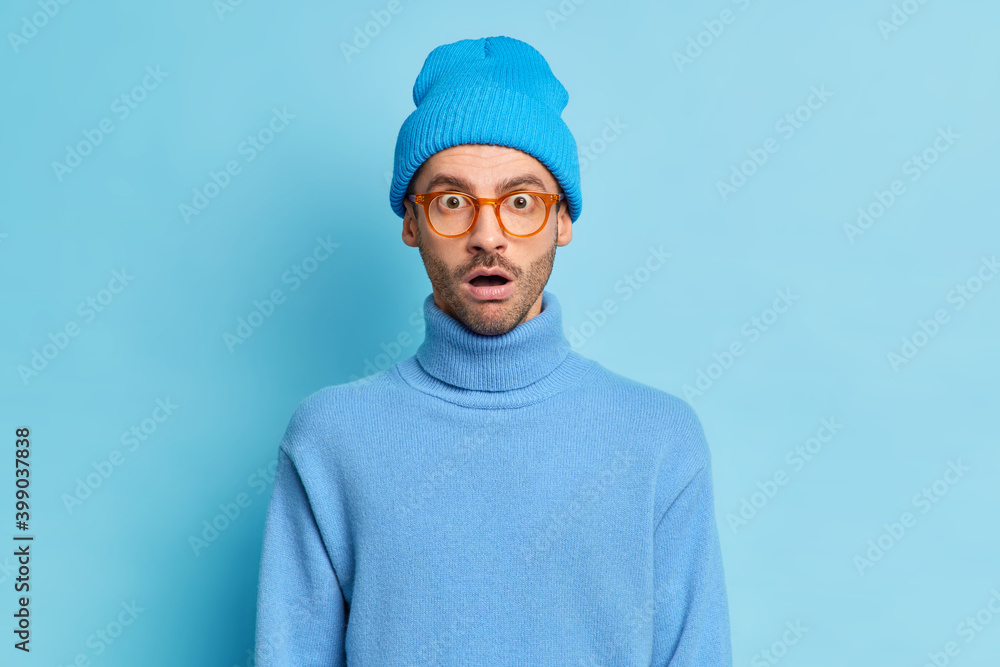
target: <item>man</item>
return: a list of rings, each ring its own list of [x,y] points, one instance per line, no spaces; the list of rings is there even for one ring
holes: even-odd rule
[[[278,468],[266,521],[258,598],[257,667],[318,665],[385,666],[406,665],[731,666],[729,615],[713,502],[709,451],[698,419],[688,404],[673,395],[622,377],[572,351],[562,331],[560,303],[545,289],[557,247],[568,243],[582,206],[576,144],[561,115],[569,97],[541,55],[526,43],[504,36],[441,45],[429,54],[413,88],[416,109],[404,122],[397,141],[390,197],[393,210],[403,218],[403,242],[418,247],[434,291],[424,300],[425,338],[414,356],[361,380],[326,388],[306,398],[296,410],[278,449]]]

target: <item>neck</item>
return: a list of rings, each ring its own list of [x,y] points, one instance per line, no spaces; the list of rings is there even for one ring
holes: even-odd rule
[[[565,388],[589,369],[590,362],[572,351],[563,331],[561,306],[555,296],[543,290],[540,313],[503,334],[489,336],[476,333],[438,307],[431,293],[424,301],[425,339],[413,357],[399,365],[399,372],[408,383],[421,390],[464,405],[480,407],[495,407],[520,405],[539,400]]]

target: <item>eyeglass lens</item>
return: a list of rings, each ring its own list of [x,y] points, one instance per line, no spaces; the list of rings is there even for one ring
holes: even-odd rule
[[[541,197],[527,193],[512,193],[501,200],[499,208],[500,220],[511,233],[521,235],[531,234],[541,227],[546,217],[546,204]],[[461,234],[471,226],[475,217],[475,202],[467,196],[454,193],[445,193],[436,197],[429,205],[428,210],[431,223],[440,233],[450,235]]]

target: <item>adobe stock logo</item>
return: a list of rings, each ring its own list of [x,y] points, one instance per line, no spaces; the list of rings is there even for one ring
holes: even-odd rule
[[[796,645],[805,634],[809,632],[809,628],[803,626],[800,620],[786,622],[784,631],[779,639],[772,643],[770,647],[755,654],[751,659],[751,667],[768,667],[775,664],[788,654],[790,648]]]
[[[120,603],[121,611],[117,611],[115,618],[98,628],[87,637],[85,644],[94,657],[101,656],[113,645],[134,622],[140,613],[144,612],[146,608],[138,606],[136,600],[132,599],[131,603],[123,601]],[[92,664],[91,659],[85,652],[78,652],[71,663],[67,663],[67,667],[85,667]]]
[[[181,202],[178,207],[179,212],[186,225],[190,223],[192,217],[200,215],[231,183],[234,177],[242,173],[243,167],[237,159],[230,159],[218,172],[210,170],[207,179],[201,187],[193,188],[191,203]],[[274,106],[271,116],[265,125],[239,143],[235,149],[238,155],[244,156],[244,163],[248,164],[254,160],[275,140],[276,136],[284,131],[296,115],[291,113],[284,107],[280,110]]]
[[[234,12],[236,7],[241,6],[244,0],[214,0],[213,7],[220,21],[221,22],[225,20],[226,14]]]
[[[946,308],[938,308],[928,320],[917,319],[918,329],[908,336],[902,336],[898,353],[894,350],[887,353],[887,360],[894,373],[898,373],[901,366],[910,363],[925,346],[938,335],[944,325],[952,321]],[[946,296],[947,303],[955,304],[954,311],[959,311],[978,294],[993,277],[1000,273],[1000,264],[995,253],[991,258],[981,256],[981,262],[975,273],[949,291]]]
[[[404,8],[399,0],[389,0],[384,9],[371,10],[370,14],[373,20],[367,21],[363,28],[355,25],[352,43],[341,42],[339,46],[346,62],[350,63],[353,57],[360,55],[362,51],[370,45],[372,41],[380,35],[382,31],[390,25],[394,16],[400,14]]]
[[[713,360],[704,369],[698,368],[694,384],[683,384],[682,389],[686,401],[692,402],[694,398],[702,396],[730,369],[735,365],[736,360],[745,354],[746,348],[740,339],[734,339],[721,353],[717,352],[713,353]],[[776,296],[771,305],[745,322],[740,329],[741,334],[749,339],[749,342],[755,342],[777,322],[782,314],[787,313],[794,303],[801,298],[789,288],[776,290]]]
[[[38,377],[60,353],[69,346],[71,339],[79,335],[82,331],[80,324],[75,319],[70,319],[54,333],[48,332],[49,342],[43,344],[40,350],[32,347],[29,365],[19,364],[16,370],[23,384],[27,386],[32,378]],[[123,266],[121,271],[112,270],[110,279],[104,287],[78,304],[76,312],[84,325],[93,322],[97,315],[107,309],[134,279],[134,275],[129,274]]]
[[[19,53],[20,48],[37,35],[39,30],[47,25],[50,19],[54,18],[61,10],[61,6],[68,4],[71,0],[38,0],[37,5],[43,10],[34,13],[29,17],[23,15],[19,33],[9,32],[7,37],[15,54]]]
[[[462,443],[454,445],[452,453],[438,459],[433,466],[419,473],[419,483],[415,482],[401,494],[396,504],[397,514],[401,517],[411,517],[425,506],[426,501],[453,482],[453,478],[469,466],[474,457],[484,450],[496,436],[485,430],[473,436],[465,434],[462,439]]]
[[[993,587],[990,592],[992,596],[976,612],[965,617],[955,628],[955,634],[962,638],[967,646],[971,643],[983,632],[988,628],[993,621],[1000,618],[1000,591]],[[927,652],[928,661],[924,663],[923,667],[944,667],[950,664],[952,658],[957,657],[962,650],[957,641],[949,640],[944,645],[941,651]]]
[[[627,301],[647,283],[655,273],[661,269],[673,255],[664,251],[664,247],[660,245],[658,249],[648,245],[648,254],[644,262],[622,276],[614,285],[615,293],[624,295],[622,300]],[[586,310],[586,316],[589,321],[584,321],[576,326],[568,326],[566,336],[574,351],[581,349],[608,321],[610,316],[620,311],[616,298],[606,298],[596,310]]]
[[[820,454],[826,445],[830,443],[843,428],[843,424],[837,421],[836,416],[829,419],[822,418],[815,434],[788,451],[785,457],[786,464],[791,467],[791,472],[786,472],[784,468],[779,468],[763,480],[756,483],[757,490],[741,498],[740,506],[736,513],[728,512],[726,519],[735,535],[740,528],[747,526],[778,494],[782,487],[786,486],[794,478],[794,474],[802,471],[806,465]]]
[[[621,121],[620,116],[616,116],[613,120],[609,118],[605,118],[605,125],[600,132],[600,136],[596,136],[588,142],[578,144],[578,153],[579,167],[581,174],[602,154],[606,151],[611,143],[615,142],[629,125]]]
[[[886,190],[873,190],[874,199],[856,209],[858,215],[854,224],[844,222],[843,229],[848,241],[854,245],[856,237],[864,235],[878,220],[882,218],[907,191],[905,183],[900,179],[896,179],[891,182]],[[902,174],[909,176],[911,182],[916,182],[937,162],[941,155],[950,149],[962,135],[955,133],[949,125],[946,129],[940,126],[937,130],[937,135],[929,145],[919,153],[914,154],[901,165]]]
[[[748,157],[737,165],[732,164],[729,177],[726,181],[716,180],[716,189],[724,203],[750,180],[769,160],[771,156],[780,150],[780,142],[773,137],[767,137],[759,147],[748,148],[745,152]],[[774,130],[782,135],[782,139],[789,140],[812,119],[815,113],[822,109],[834,93],[828,90],[824,83],[817,86],[811,86],[809,93],[801,104],[777,119],[774,125]]]
[[[392,366],[398,359],[404,350],[416,341],[406,329],[398,332],[396,336],[388,341],[383,341],[378,345],[382,352],[377,354],[373,358],[365,358],[361,375],[351,374],[347,379],[352,382],[363,379]],[[423,335],[425,326],[421,307],[411,312],[408,321],[411,328],[415,330],[418,335]]]
[[[683,53],[674,50],[672,55],[674,63],[680,73],[684,72],[684,67],[691,65],[710,47],[719,39],[726,30],[726,26],[731,25],[737,20],[738,15],[729,9],[723,9],[717,17],[702,21],[703,29],[693,36],[689,36]],[[750,7],[752,0],[731,0],[740,10],[744,11]]]
[[[101,119],[93,129],[87,128],[80,131],[84,138],[75,144],[66,144],[64,162],[52,161],[51,166],[59,183],[63,182],[64,178],[83,163],[83,159],[93,153],[97,146],[103,143],[104,139],[117,128],[111,118],[106,117]],[[151,92],[157,89],[170,73],[164,72],[157,66],[146,66],[144,77],[131,90],[115,98],[110,105],[110,111],[115,114],[119,121],[125,121],[139,105],[146,100]]]
[[[562,502],[537,524],[527,527],[531,534],[519,548],[527,564],[532,565],[550,554],[554,547],[567,539],[572,539],[578,527],[583,526],[590,520],[590,515],[604,498],[616,493],[622,493],[622,486],[628,478],[624,476],[633,466],[635,459],[633,453],[615,449],[614,459],[593,475],[569,498],[564,498]]]
[[[867,549],[863,554],[854,556],[853,561],[859,575],[864,576],[866,570],[871,568],[885,556],[918,522],[918,517],[910,512],[903,512],[897,522],[881,524],[884,531],[874,539],[867,542]],[[939,478],[912,496],[911,503],[915,509],[919,509],[921,514],[926,514],[947,495],[952,487],[957,484],[972,468],[963,464],[960,458],[948,462],[948,467]]]
[[[902,3],[892,5],[893,10],[888,19],[879,19],[876,25],[883,37],[884,41],[888,41],[891,33],[898,32],[909,20],[913,16],[918,13],[922,6],[928,2],[928,0],[903,0]]]
[[[544,15],[550,26],[551,30],[555,31],[559,23],[567,21],[570,16],[574,14],[578,6],[584,4],[587,0],[561,0],[555,11],[550,9],[545,11]]]
[[[227,331],[222,334],[222,339],[231,354],[235,351],[236,347],[246,342],[264,322],[274,314],[278,306],[286,302],[287,295],[279,288],[274,288],[263,300],[253,299],[253,307],[244,319],[243,315],[237,318],[237,323],[233,333]],[[330,235],[326,237],[317,237],[315,245],[310,253],[282,273],[280,278],[282,283],[290,285],[289,292],[295,292],[314,274],[341,244],[330,241]]]
[[[75,508],[82,506],[84,501],[91,497],[96,490],[115,473],[116,469],[125,463],[126,459],[125,453],[119,449],[113,449],[106,458],[90,463],[93,470],[84,477],[76,477],[77,484],[72,493],[63,493],[61,499],[68,514],[72,514]],[[122,433],[120,439],[121,445],[128,445],[127,452],[134,452],[158,430],[159,426],[168,420],[179,407],[168,396],[164,399],[157,398],[153,409],[150,414],[129,430]]]
[[[203,519],[198,534],[193,533],[189,535],[188,542],[195,556],[199,556],[201,551],[209,547],[234,523],[245,514],[244,510],[252,505],[255,497],[244,491],[239,491],[231,501],[218,504],[219,512],[209,519]],[[246,483],[259,496],[266,491],[273,485],[276,475],[278,463],[278,459],[274,457],[266,467],[261,467],[248,476]]]

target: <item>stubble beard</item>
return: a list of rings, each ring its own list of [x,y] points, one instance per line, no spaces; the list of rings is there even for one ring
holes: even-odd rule
[[[421,257],[432,285],[454,312],[456,318],[472,331],[481,335],[500,335],[508,332],[521,323],[539,297],[547,282],[553,268],[557,245],[555,239],[547,252],[536,260],[524,271],[497,255],[477,255],[473,261],[454,272],[450,271],[447,265],[424,248],[418,226],[416,239]],[[471,299],[462,287],[463,277],[474,268],[490,268],[498,266],[509,272],[515,278],[515,290],[511,297],[502,302],[481,303]]]

